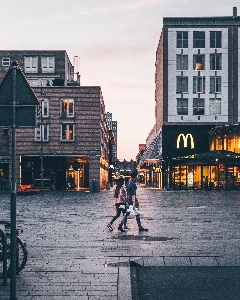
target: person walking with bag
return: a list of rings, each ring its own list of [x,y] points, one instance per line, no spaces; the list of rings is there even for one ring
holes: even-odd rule
[[[138,174],[137,171],[133,171],[131,174],[131,178],[128,182],[126,188],[127,186],[127,195],[126,206],[127,210],[123,217],[123,218],[118,228],[119,231],[123,232],[126,231],[122,228],[123,224],[125,224],[127,220],[127,218],[130,214],[131,211],[133,211],[135,215],[136,220],[139,228],[139,232],[148,231],[148,229],[145,229],[141,224],[139,208],[139,203],[136,197],[136,192],[137,188],[136,181],[135,183]]]
[[[116,199],[116,204],[115,202],[116,210],[116,214],[112,219],[107,225],[107,228],[110,230],[108,231],[113,231],[112,225],[116,219],[120,217],[121,213],[124,215],[126,212],[126,192],[124,186],[124,179],[121,177],[120,177],[117,182],[116,190],[115,191],[114,196]],[[126,225],[127,219],[126,222],[124,224],[124,229],[128,229]]]

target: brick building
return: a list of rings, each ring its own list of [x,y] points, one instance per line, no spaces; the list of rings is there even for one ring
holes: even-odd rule
[[[41,103],[38,115],[36,128],[18,128],[16,134],[16,176],[18,185],[23,184],[31,184],[37,188],[43,184],[43,188],[54,189],[94,190],[105,189],[108,181],[108,158],[109,130],[101,88],[97,86],[80,86],[80,78],[79,74],[74,74],[74,67],[71,63],[65,51],[0,51],[0,80],[2,80],[13,60],[18,62],[27,79]],[[6,189],[9,176],[10,146],[11,142],[8,128],[1,128],[2,136],[0,143],[0,158],[1,187]]]

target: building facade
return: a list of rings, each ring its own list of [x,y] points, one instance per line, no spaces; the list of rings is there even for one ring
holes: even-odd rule
[[[36,128],[18,128],[16,134],[16,176],[18,186],[30,184],[36,187],[41,187],[48,189],[92,190],[96,191],[105,189],[108,181],[109,137],[109,130],[101,88],[97,86],[80,86],[80,77],[78,73],[74,82],[74,69],[65,51],[0,51],[1,64],[0,69],[0,80],[13,60],[17,60],[41,104],[38,115]],[[0,156],[1,188],[7,188],[7,181],[11,178],[9,171],[11,136],[8,128],[1,128],[3,138],[0,141]]]
[[[240,19],[237,15],[237,8],[233,7],[233,16],[225,17],[205,17],[163,18],[163,27],[156,54],[155,95],[155,108],[156,122],[155,127],[156,137],[160,132],[162,136],[162,156],[156,167],[161,169],[162,175],[162,188],[185,189],[203,189],[208,181],[208,185],[218,189],[225,181],[224,187],[230,189],[239,187],[240,163],[237,155],[240,151],[239,134],[240,113],[239,92],[240,70],[239,66],[240,48]],[[209,154],[213,150],[215,156]],[[152,163],[151,168],[155,167]]]

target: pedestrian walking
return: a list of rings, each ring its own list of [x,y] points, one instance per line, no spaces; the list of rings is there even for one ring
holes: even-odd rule
[[[206,176],[205,183],[205,189],[207,192],[209,188],[208,181],[208,176]]]
[[[126,212],[126,191],[124,187],[124,179],[121,177],[120,177],[117,182],[116,189],[114,193],[114,197],[116,198],[116,204],[115,202],[116,210],[116,214],[112,219],[107,225],[108,229],[111,231],[113,231],[112,225],[116,219],[120,217],[121,213],[124,215]],[[127,224],[126,226],[127,218],[126,221],[124,223],[124,229],[128,229]]]
[[[128,182],[126,187],[127,191],[127,195],[126,206],[127,210],[123,217],[123,218],[118,228],[119,231],[123,232],[126,231],[122,228],[123,224],[125,224],[127,220],[127,218],[130,214],[131,211],[133,211],[135,215],[136,220],[139,228],[139,232],[146,231],[148,231],[148,229],[145,229],[141,224],[139,208],[139,203],[136,197],[136,191],[137,189],[136,180],[138,173],[135,171],[134,170],[131,174],[131,178]]]

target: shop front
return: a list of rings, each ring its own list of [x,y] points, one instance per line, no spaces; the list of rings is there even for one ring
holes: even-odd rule
[[[42,184],[44,189],[59,190],[74,190],[81,191],[79,190],[89,189],[89,157],[75,157],[53,156],[47,156],[43,157],[43,179],[41,173],[41,157],[27,156],[22,156],[20,160],[20,184],[25,185],[30,184],[37,188],[41,188]]]
[[[205,189],[209,190],[234,189],[240,189],[240,155],[227,151],[221,150],[223,151],[212,151],[198,155],[196,155],[189,157],[173,159],[170,162],[170,176],[169,181],[170,189],[181,190],[196,190]]]

